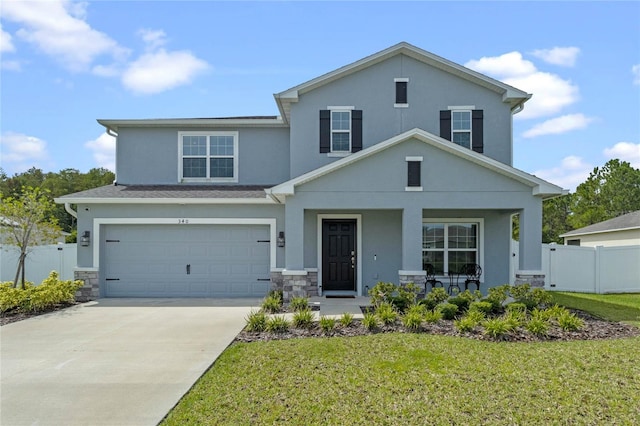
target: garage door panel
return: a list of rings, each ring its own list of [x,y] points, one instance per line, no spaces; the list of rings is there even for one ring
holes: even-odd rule
[[[104,282],[105,295],[109,297],[214,297],[265,296],[269,291],[270,283],[258,279],[268,279],[270,275],[270,246],[268,242],[257,242],[267,240],[270,234],[268,226],[254,225],[108,225],[104,233],[105,240],[114,240],[119,242],[105,243],[102,260],[104,278],[117,278]],[[187,264],[191,269],[187,275]]]

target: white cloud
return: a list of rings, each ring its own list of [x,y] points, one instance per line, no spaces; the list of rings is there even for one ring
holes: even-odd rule
[[[165,32],[161,30],[141,29],[138,33],[147,46],[146,46],[148,51],[153,51],[165,45],[167,40]]]
[[[49,158],[46,141],[36,137],[14,132],[4,132],[0,137],[0,149],[3,167],[8,172],[21,172],[33,167],[39,167],[43,162],[47,162]]]
[[[640,64],[637,64],[632,66],[632,72],[634,77],[633,82],[634,85],[640,85]]]
[[[585,181],[594,167],[590,164],[585,162],[581,157],[573,156],[568,156],[562,160],[560,165],[554,168],[535,171],[533,174],[543,179],[574,192],[577,186]]]
[[[107,35],[90,27],[85,21],[87,4],[74,2],[67,0],[53,0],[49,1],[3,1],[3,18],[16,22],[23,26],[16,32],[17,36],[34,45],[41,51],[57,60],[65,67],[74,72],[86,71],[97,58],[106,55],[118,60],[124,59],[128,54],[128,50],[118,45],[118,43]]]
[[[15,48],[12,42],[12,37],[9,33],[5,32],[2,28],[1,23],[0,24],[0,52],[14,52]]]
[[[539,58],[548,63],[561,66],[570,67],[574,66],[578,55],[581,50],[577,47],[555,47],[551,49],[540,49],[532,51],[532,55]]]
[[[571,114],[562,116],[545,121],[536,125],[522,134],[526,138],[531,138],[543,135],[552,134],[560,134],[579,129],[585,128],[589,123],[593,121],[593,118],[587,117],[580,113],[577,114]]]
[[[98,167],[102,167],[115,172],[115,153],[116,139],[105,132],[96,139],[86,142],[85,147],[92,151],[94,159]]]
[[[12,71],[20,71],[21,69],[21,64],[19,61],[15,60],[2,60],[0,63],[0,69]]]
[[[518,118],[534,118],[556,114],[565,107],[577,101],[579,97],[579,89],[568,80],[563,79],[557,75],[539,71],[531,61],[525,60],[519,52],[512,52],[496,57],[484,57],[478,60],[471,60],[464,66],[499,79],[505,83],[533,94],[532,99],[527,102],[523,111],[514,117]]]
[[[127,89],[140,94],[153,94],[168,90],[191,82],[195,77],[208,69],[209,65],[204,61],[196,57],[190,51],[174,51],[168,52],[163,49],[154,52],[145,54],[129,65],[122,75],[122,83]]]
[[[617,142],[613,147],[604,149],[603,154],[609,159],[618,159],[622,161],[626,161],[630,163],[632,167],[636,168],[640,168],[640,143],[636,144],[629,142]]]

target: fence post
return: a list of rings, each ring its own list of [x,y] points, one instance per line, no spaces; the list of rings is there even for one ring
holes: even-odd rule
[[[604,246],[596,246],[595,249],[594,269],[595,287],[594,289],[596,294],[602,294],[601,287],[601,278],[600,274],[601,268],[601,250]]]

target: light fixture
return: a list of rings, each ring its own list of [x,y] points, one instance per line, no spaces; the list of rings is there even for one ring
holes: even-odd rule
[[[280,231],[277,240],[277,246],[280,247],[284,247],[285,245],[285,236],[283,231]]]
[[[80,240],[81,246],[82,246],[86,247],[90,245],[90,231],[84,231],[84,232],[80,238]]]

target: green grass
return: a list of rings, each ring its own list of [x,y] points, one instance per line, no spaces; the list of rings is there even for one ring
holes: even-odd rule
[[[558,292],[550,292],[552,296],[553,302],[571,308],[586,311],[596,316],[614,321],[620,321],[632,324],[640,327],[640,293],[626,294],[592,294],[580,293]]]
[[[640,338],[593,341],[527,343],[498,343],[424,334],[380,334],[349,338],[299,339],[232,345],[166,418],[164,425],[263,424],[323,425],[328,424],[480,424],[502,425],[521,424],[637,424],[640,414]]]

